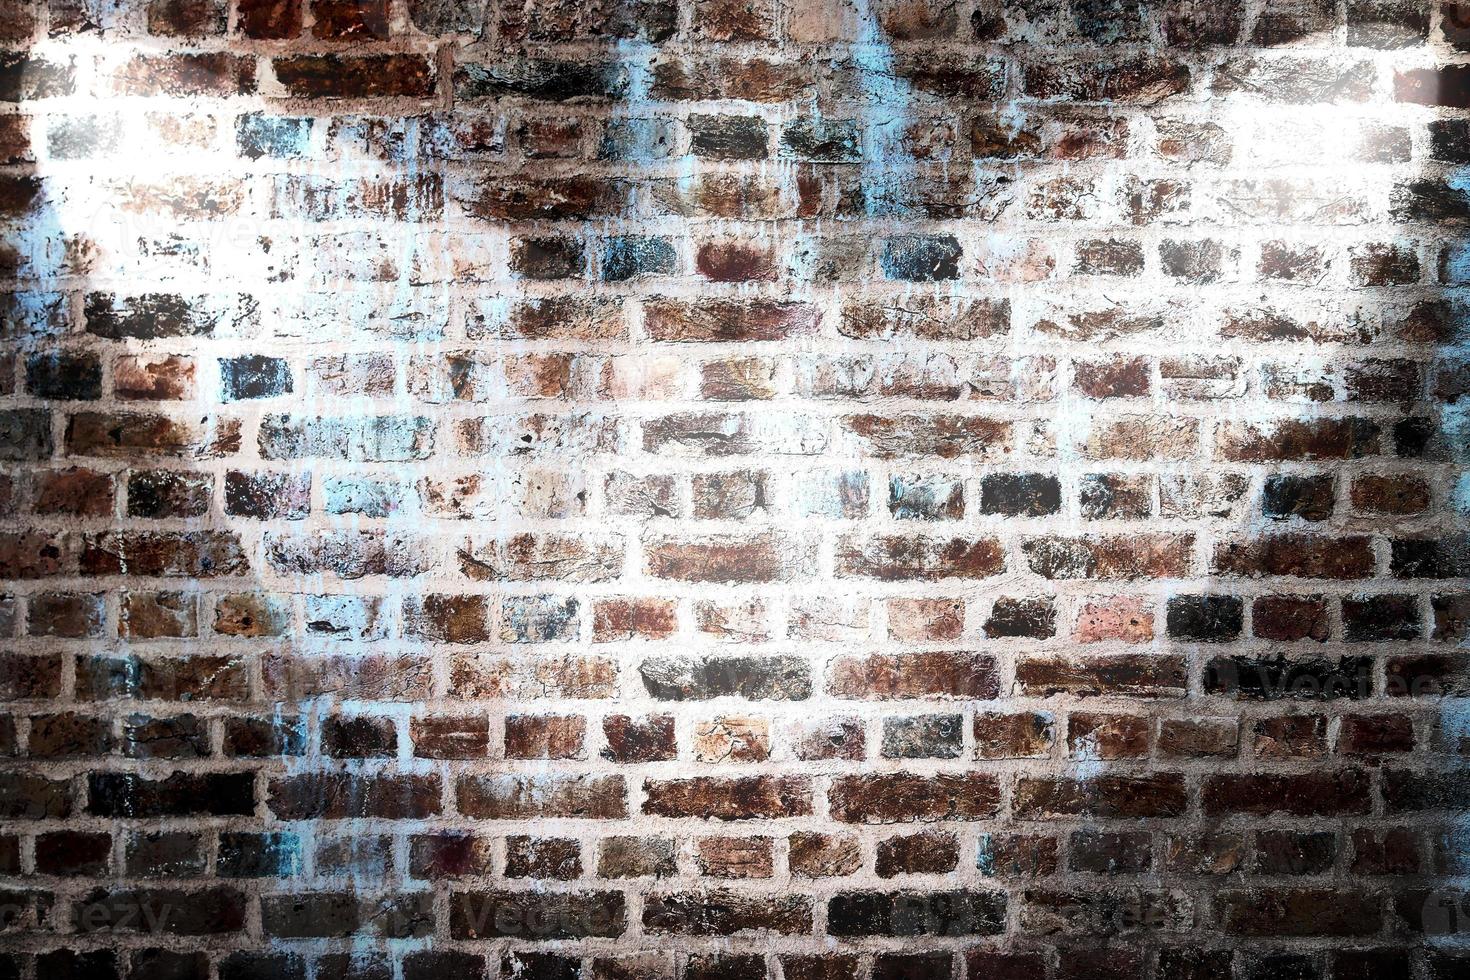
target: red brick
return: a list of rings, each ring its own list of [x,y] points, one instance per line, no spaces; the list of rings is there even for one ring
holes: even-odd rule
[[[252,94],[256,89],[256,63],[253,57],[218,52],[214,53],[178,53],[163,55],[138,55],[122,67],[114,83],[121,94],[184,96],[200,95],[221,97]]]
[[[513,715],[505,718],[504,741],[506,757],[520,759],[566,759],[582,757],[585,734],[585,719],[579,716]]]
[[[427,98],[435,93],[435,75],[429,62],[421,56],[404,54],[345,57],[334,55],[299,55],[273,59],[272,66],[276,77],[291,95],[308,98],[361,98],[388,97]]]
[[[287,39],[299,36],[302,28],[302,0],[237,0],[239,12],[239,29],[248,37],[260,39]]]
[[[114,362],[114,390],[119,399],[171,401],[192,399],[195,389],[195,364],[192,358],[175,355],[158,356],[140,355],[127,355]]]
[[[148,27],[150,33],[168,36],[199,37],[222,34],[226,23],[225,4],[220,0],[151,0],[148,9]]]
[[[913,580],[976,579],[989,577],[1003,572],[1004,558],[999,542],[994,539],[940,538],[920,535],[867,538],[847,537],[838,542],[837,571],[840,577],[886,580]]]
[[[455,797],[459,811],[466,816],[477,819],[532,819],[546,817],[576,817],[592,819],[620,818],[627,814],[626,789],[623,777],[617,775],[573,776],[545,775],[462,777],[456,782]]]
[[[812,813],[812,794],[810,780],[798,777],[738,777],[732,778],[695,777],[686,779],[660,779],[646,782],[643,813],[670,817],[693,816],[730,821],[804,816]]]
[[[1043,758],[1049,755],[1055,740],[1055,726],[1052,716],[1039,712],[1019,712],[1013,713],[979,712],[973,718],[973,732],[976,759]]]
[[[1052,819],[1070,816],[1110,818],[1165,817],[1182,815],[1187,805],[1186,787],[1182,774],[1161,773],[1147,776],[1117,776],[1105,775],[1090,779],[1060,778],[1023,778],[1016,784],[1012,806],[1017,815],[1023,819]]]
[[[440,759],[467,759],[486,758],[489,746],[489,727],[485,718],[473,716],[464,717],[440,716],[413,719],[410,723],[410,740],[414,747],[414,755],[421,758]]]
[[[1343,769],[1335,772],[1321,771],[1298,775],[1219,774],[1208,777],[1203,786],[1202,804],[1207,814],[1248,813],[1267,815],[1280,812],[1292,816],[1336,816],[1367,813],[1371,806],[1366,774],[1359,770]]]
[[[773,303],[762,301],[721,301],[697,303],[659,300],[645,306],[645,328],[651,340],[684,342],[747,341],[772,341],[814,334],[821,325],[821,313],[812,306],[798,303]]]
[[[656,578],[690,582],[726,582],[737,583],[786,581],[808,577],[812,565],[803,545],[771,534],[753,538],[732,536],[677,541],[667,540],[654,542],[648,550],[646,560],[649,573]]]
[[[353,40],[363,41],[380,40],[390,35],[388,0],[312,0],[311,9],[313,19],[312,36],[319,39],[348,41]]]
[[[665,639],[677,631],[678,623],[675,604],[668,600],[642,598],[638,599],[611,599],[598,602],[594,608],[593,642],[613,642],[637,638],[646,639]]]
[[[930,776],[901,772],[842,777],[835,779],[829,793],[829,809],[834,819],[851,823],[883,823],[980,819],[992,816],[999,810],[1001,789],[994,775],[978,773],[942,773]]]
[[[866,699],[954,698],[990,700],[999,694],[999,675],[993,658],[985,655],[958,653],[914,653],[838,657],[829,666],[828,692],[835,697]]]

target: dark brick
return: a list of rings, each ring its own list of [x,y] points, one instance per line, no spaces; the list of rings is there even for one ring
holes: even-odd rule
[[[300,520],[309,514],[311,474],[265,473],[247,473],[231,470],[225,476],[225,512],[230,515],[264,520],[275,519]]]
[[[246,37],[272,40],[293,38],[300,35],[302,28],[302,0],[238,0],[239,18],[239,28]]]
[[[874,980],[949,980],[953,975],[953,956],[948,952],[929,953],[880,953],[875,959],[873,973]]]
[[[1265,483],[1262,501],[1262,512],[1268,517],[1277,518],[1299,517],[1308,521],[1325,521],[1331,517],[1335,506],[1335,482],[1332,476],[1324,474],[1312,476],[1275,475],[1268,478]]]
[[[1372,642],[1419,639],[1422,634],[1422,627],[1417,596],[1400,594],[1350,597],[1343,597],[1342,608],[1344,639],[1350,642]]]
[[[121,975],[116,953],[110,950],[79,951],[67,949],[59,949],[39,954],[35,960],[35,973],[37,980],[117,980]]]
[[[815,162],[851,162],[861,157],[860,130],[855,120],[837,120],[811,117],[798,119],[785,124],[781,131],[780,144],[782,155]]]
[[[602,751],[603,757],[619,763],[662,761],[676,758],[677,750],[674,718],[670,715],[656,715],[637,718],[624,715],[609,715],[602,720],[606,746]]]
[[[49,457],[53,451],[53,441],[51,431],[51,412],[40,409],[0,409],[0,460],[11,462],[40,460]]]
[[[1333,980],[1409,980],[1413,976],[1412,955],[1409,950],[1384,949],[1348,949],[1336,950],[1329,954]]]
[[[219,835],[216,862],[216,872],[221,878],[290,878],[300,874],[303,860],[300,839],[293,833],[224,832]]]
[[[1042,516],[1056,513],[1060,507],[1060,484],[1056,477],[1036,474],[996,474],[983,478],[981,485],[981,512],[987,514],[1000,514],[1010,516]]]
[[[915,282],[930,282],[959,279],[960,275],[959,263],[964,251],[954,236],[935,236],[905,235],[885,238],[880,261],[883,272],[888,279]]]
[[[1319,658],[1285,657],[1260,657],[1239,656],[1214,658],[1206,666],[1203,683],[1207,692],[1233,695],[1239,698],[1268,700],[1287,699],[1317,700],[1360,699],[1372,696],[1372,658],[1362,657]]]
[[[957,838],[953,834],[944,832],[922,832],[917,834],[885,838],[878,843],[875,870],[880,877],[889,878],[905,874],[938,874],[951,872],[956,868],[959,858],[959,846]]]
[[[69,95],[75,91],[75,63],[54,61],[20,52],[10,52],[0,55],[0,102],[20,102]]]
[[[1423,105],[1448,107],[1461,109],[1470,108],[1470,65],[1447,65],[1439,68],[1398,71],[1394,77],[1394,95],[1398,101]]]
[[[120,818],[152,818],[196,815],[209,816],[246,815],[255,813],[253,773],[198,774],[178,772],[161,779],[153,779],[126,773],[94,773],[88,777],[88,812],[97,816]]]
[[[164,889],[134,889],[109,892],[100,889],[90,893],[73,904],[74,920],[84,932],[102,931],[143,932],[151,930],[161,934],[194,937],[239,933],[244,927],[247,901],[243,894],[230,887],[216,887],[187,891]]]
[[[616,236],[606,240],[601,254],[600,267],[602,278],[610,282],[621,282],[645,276],[674,275],[678,270],[676,252],[667,238],[644,236]]]
[[[102,370],[100,361],[95,354],[58,352],[32,355],[26,360],[26,388],[29,393],[39,398],[53,400],[95,400],[101,397]]]
[[[1322,771],[1301,775],[1254,774],[1220,774],[1206,777],[1202,791],[1202,804],[1206,815],[1241,813],[1267,815],[1280,812],[1291,816],[1336,816],[1365,813],[1372,804],[1367,791],[1368,777],[1362,770],[1342,769],[1335,771]]]
[[[689,116],[688,124],[691,131],[691,151],[698,156],[721,160],[744,160],[763,159],[768,156],[768,135],[765,120],[758,116],[700,115]]]
[[[986,636],[992,638],[1015,637],[1035,639],[1047,639],[1056,634],[1056,608],[1049,598],[1020,598],[1000,597],[995,602],[983,628]]]
[[[222,387],[222,400],[229,401],[269,398],[291,393],[294,389],[290,367],[284,359],[259,355],[252,355],[220,360],[219,365]]]
[[[475,953],[441,950],[421,950],[407,953],[402,960],[403,980],[484,980],[492,974],[488,973],[484,957]]]
[[[1204,642],[1225,642],[1239,638],[1243,624],[1243,602],[1239,597],[1216,595],[1182,595],[1169,598],[1167,609],[1167,630],[1171,638]]]
[[[272,65],[277,78],[291,95],[308,98],[361,98],[388,97],[427,98],[435,93],[435,77],[429,61],[421,56],[406,54],[385,54],[348,57],[333,55],[299,55],[273,59]]]
[[[237,952],[223,956],[219,965],[220,980],[306,980],[306,962],[299,954],[287,953]]]
[[[883,723],[882,753],[885,758],[955,758],[960,755],[963,729],[962,716],[957,714],[941,714],[910,717],[886,718]]]
[[[477,939],[508,937],[537,940],[620,936],[626,928],[626,911],[622,894],[618,892],[563,892],[551,893],[486,891],[482,892],[453,892],[450,897],[450,932],[456,939]]]
[[[849,892],[836,894],[828,903],[828,930],[835,936],[953,936],[992,935],[1002,931],[1006,905],[1004,892],[937,891],[933,892]]]
[[[38,873],[47,875],[104,877],[111,871],[112,838],[106,833],[72,832],[62,831],[37,835],[35,842],[35,866]]]
[[[180,951],[152,948],[133,951],[129,956],[128,980],[208,980],[210,973],[210,964],[206,954],[199,951]]]
[[[1254,600],[1252,608],[1253,633],[1259,638],[1282,641],[1311,640],[1322,642],[1329,638],[1329,627],[1326,600],[1319,596],[1295,596],[1283,595],[1261,597]]]

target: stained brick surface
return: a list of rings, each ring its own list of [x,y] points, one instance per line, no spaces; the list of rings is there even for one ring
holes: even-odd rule
[[[1466,952],[1470,548],[1465,415],[1470,7],[1446,0],[1158,0],[7,0],[0,21],[0,980],[460,980],[1443,980],[1470,974]]]

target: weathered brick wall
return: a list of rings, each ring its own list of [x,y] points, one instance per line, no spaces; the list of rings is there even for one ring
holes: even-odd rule
[[[1463,285],[1469,280],[1470,6],[1417,0],[1017,0],[152,0],[0,1],[1,456],[0,978],[510,980],[1445,980],[1467,976],[1465,881],[1470,612]]]

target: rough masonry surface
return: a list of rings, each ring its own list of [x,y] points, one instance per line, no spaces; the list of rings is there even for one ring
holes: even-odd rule
[[[2,0],[0,21],[0,980],[1453,980],[1470,976],[1470,659],[1469,367],[1470,3],[1404,0]]]

